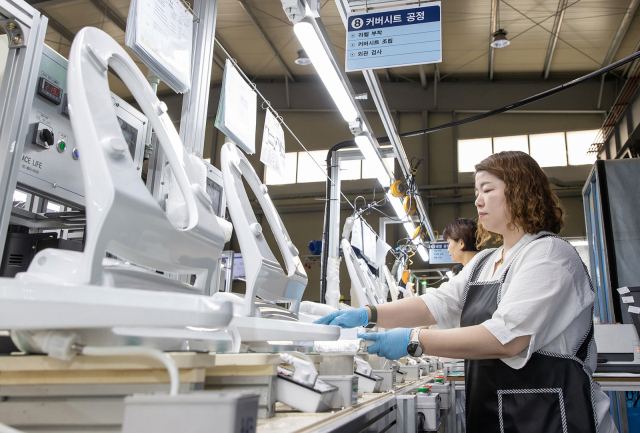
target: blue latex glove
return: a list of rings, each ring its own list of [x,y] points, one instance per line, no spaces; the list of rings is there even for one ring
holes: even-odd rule
[[[384,333],[358,334],[358,338],[371,341],[375,341],[375,343],[367,348],[367,352],[392,360],[398,359],[408,355],[407,348],[410,341],[410,336],[412,329],[406,328],[397,328]]]
[[[359,308],[342,310],[337,310],[313,322],[314,324],[336,325],[344,328],[365,327],[369,322],[369,315],[367,311],[364,307]]]

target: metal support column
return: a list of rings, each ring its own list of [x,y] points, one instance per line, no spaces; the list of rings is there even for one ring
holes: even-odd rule
[[[191,90],[183,96],[183,102],[180,127],[180,138],[185,146],[194,149],[202,155],[203,151],[210,90],[211,72],[213,61],[216,20],[218,0],[195,0],[194,11],[199,18],[199,22],[195,23],[194,30],[192,60],[193,68],[191,78]]]
[[[334,151],[331,159],[337,163],[331,168],[331,178],[332,182],[331,187],[331,195],[332,199],[330,203],[330,215],[332,219],[329,225],[329,231],[328,258],[339,258],[339,252],[341,236],[340,217],[341,189],[341,185],[339,163],[338,152]]]
[[[0,154],[5,155],[0,163],[0,245],[4,245],[10,220],[14,191],[16,186],[18,171],[28,127],[28,119],[32,106],[33,99],[31,96],[35,89],[48,20],[37,11],[22,0],[0,0],[0,16],[7,17],[1,21],[5,29],[13,29],[13,36],[8,38],[9,48],[3,79],[0,85]],[[3,247],[0,251],[0,261],[3,253]]]

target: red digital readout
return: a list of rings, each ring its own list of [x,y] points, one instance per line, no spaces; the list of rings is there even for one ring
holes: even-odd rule
[[[46,81],[44,81],[44,90],[50,93],[55,97],[60,97],[61,95],[61,90],[50,83]]]

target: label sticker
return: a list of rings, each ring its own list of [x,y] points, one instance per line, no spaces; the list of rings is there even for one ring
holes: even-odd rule
[[[623,303],[627,304],[630,303],[634,303],[634,299],[633,296],[623,296],[622,299]]]
[[[617,290],[621,295],[624,294],[628,293],[631,291],[627,288],[629,287],[620,287],[622,288],[618,288]]]
[[[640,307],[630,306],[629,305],[628,310],[629,313],[640,314]]]

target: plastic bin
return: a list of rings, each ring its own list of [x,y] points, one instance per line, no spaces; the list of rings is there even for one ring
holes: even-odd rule
[[[366,376],[357,372],[356,371],[356,376],[358,379],[358,392],[365,393],[375,393],[380,392],[380,385],[382,381],[381,377],[374,374],[370,376]]]
[[[389,369],[384,370],[373,370],[372,372],[373,374],[382,378],[382,382],[381,382],[379,391],[384,392],[393,390],[396,386],[396,371]]]
[[[405,365],[400,368],[407,373],[406,377],[405,378],[406,381],[414,381],[419,379],[420,377],[420,365]]]
[[[209,391],[194,391],[176,396],[170,396],[166,394],[135,394],[124,398],[125,409],[122,433],[172,433],[184,431],[184,423],[189,422],[189,432],[210,432],[215,425],[215,432],[226,433],[233,433],[241,431],[254,431],[257,425],[258,400],[259,396],[253,393]]]
[[[318,376],[323,381],[337,387],[338,388],[331,402],[331,408],[336,409],[344,407],[349,407],[357,403],[358,395],[358,377],[355,375],[336,375],[330,376],[328,375]]]

